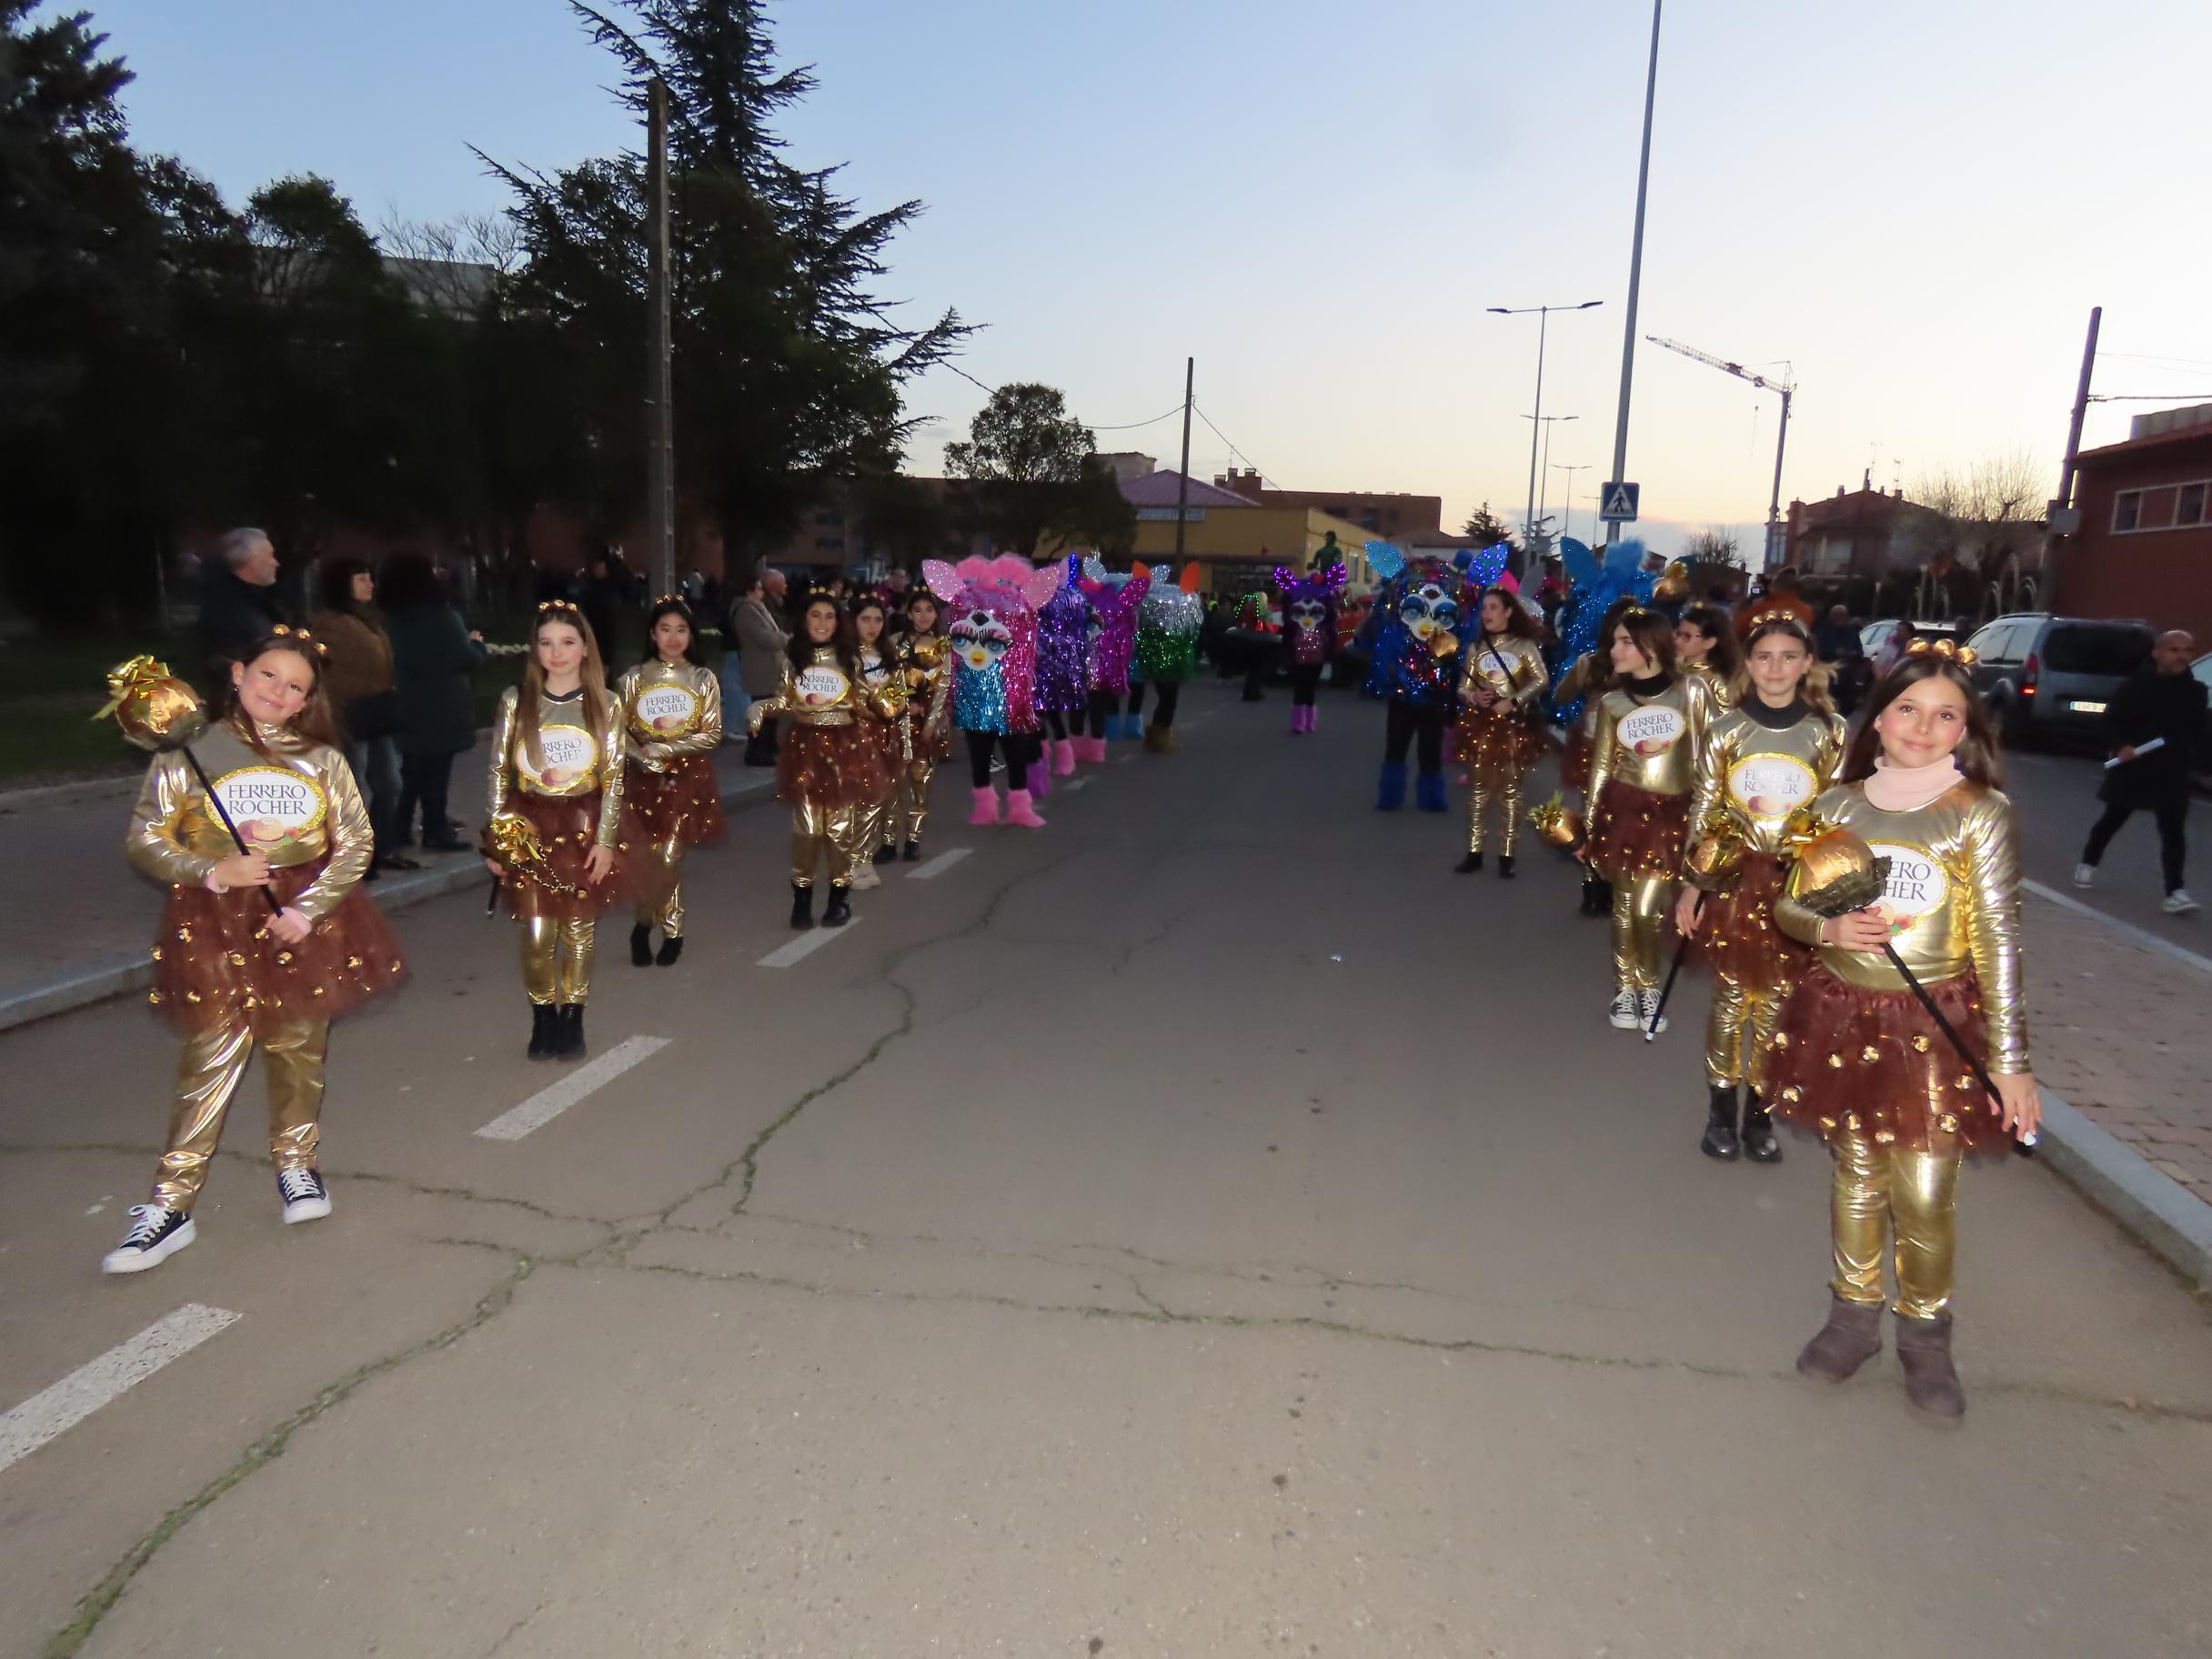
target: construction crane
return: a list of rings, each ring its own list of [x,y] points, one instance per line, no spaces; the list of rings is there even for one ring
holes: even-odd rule
[[[1671,339],[1647,334],[1646,340],[1750,383],[1755,388],[1776,391],[1781,400],[1781,417],[1766,535],[1764,568],[1772,569],[1781,561],[1783,537],[1779,508],[1779,495],[1785,451],[1795,386],[1789,378],[1775,379],[1760,375],[1737,363],[1723,359]]]

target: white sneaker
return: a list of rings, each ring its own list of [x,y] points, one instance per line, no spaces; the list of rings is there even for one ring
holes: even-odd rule
[[[2072,884],[2078,889],[2090,889],[2094,884],[2096,866],[2086,863],[2078,863],[2073,871]]]
[[[2200,909],[2198,901],[2195,900],[2186,890],[2177,889],[2167,896],[2161,909],[2169,915],[2181,915],[2193,913]]]
[[[856,865],[850,876],[849,884],[853,890],[867,890],[880,888],[881,884],[880,876],[871,864],[862,863]]]
[[[287,1169],[277,1171],[277,1184],[284,1205],[283,1221],[287,1225],[327,1218],[333,1211],[325,1183],[314,1169]]]
[[[1638,1026],[1654,1035],[1666,1030],[1670,1021],[1659,1014],[1660,996],[1656,991],[1645,990],[1638,993]]]
[[[1617,992],[1610,1006],[1608,1021],[1616,1029],[1636,1031],[1642,1025],[1636,992],[1624,989]]]
[[[129,1212],[135,1219],[123,1242],[102,1259],[101,1272],[111,1274],[130,1273],[149,1270],[195,1241],[196,1226],[188,1213],[166,1210],[153,1204],[132,1206]]]

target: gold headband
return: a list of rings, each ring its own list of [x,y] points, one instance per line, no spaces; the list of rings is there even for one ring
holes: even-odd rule
[[[327,645],[317,639],[306,628],[295,628],[279,622],[271,630],[273,637],[280,638],[295,646],[312,650],[318,658],[327,657]]]
[[[557,598],[541,602],[537,608],[541,615],[549,612],[560,612],[577,616],[580,618],[582,614],[578,606],[568,600]]]
[[[1748,620],[1747,630],[1755,632],[1761,628],[1773,623],[1785,623],[1795,627],[1802,632],[1809,632],[1802,616],[1796,611],[1785,608],[1772,608],[1753,614]]]
[[[1958,644],[1948,638],[1915,638],[1905,648],[1905,655],[1931,655],[1961,667],[1972,667],[1978,659],[1978,654],[1970,647]]]

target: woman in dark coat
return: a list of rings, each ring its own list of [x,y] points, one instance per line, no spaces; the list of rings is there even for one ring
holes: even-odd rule
[[[486,654],[480,633],[470,631],[459,613],[446,599],[431,563],[420,554],[402,554],[387,562],[383,590],[386,629],[391,643],[395,678],[404,719],[397,737],[402,787],[396,831],[400,845],[411,839],[416,810],[421,809],[424,849],[443,851],[465,850],[468,845],[456,836],[447,812],[450,774],[455,757],[473,747],[476,739],[471,676]]]

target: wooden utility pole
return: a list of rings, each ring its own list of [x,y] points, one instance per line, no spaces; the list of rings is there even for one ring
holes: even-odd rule
[[[1181,455],[1179,477],[1175,539],[1176,579],[1180,579],[1181,563],[1185,550],[1185,523],[1187,513],[1191,417],[1193,406],[1194,357],[1186,358],[1186,391],[1183,413]]]
[[[649,526],[659,594],[675,593],[675,502],[672,428],[672,357],[669,204],[667,146],[669,91],[657,77],[650,84],[649,100],[649,306],[652,321],[648,403],[649,470]]]

